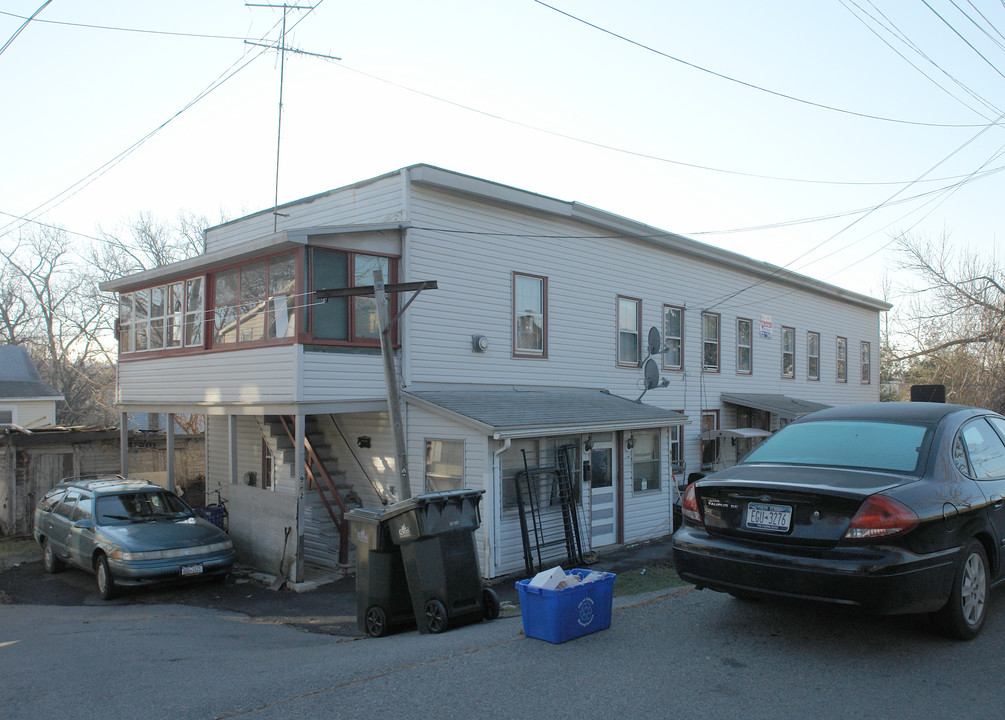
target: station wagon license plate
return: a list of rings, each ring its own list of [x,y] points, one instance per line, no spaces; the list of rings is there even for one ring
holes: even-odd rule
[[[749,503],[747,507],[746,528],[776,532],[787,532],[790,527],[792,510],[791,506],[778,505],[761,503]]]
[[[186,576],[197,575],[203,573],[203,567],[202,563],[198,563],[200,564],[187,565],[181,566],[181,575]]]

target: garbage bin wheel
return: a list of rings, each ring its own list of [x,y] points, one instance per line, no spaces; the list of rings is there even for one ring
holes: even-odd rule
[[[425,618],[427,627],[430,632],[434,634],[443,632],[447,628],[448,617],[446,609],[443,603],[439,600],[434,598],[428,601],[425,606]]]
[[[384,609],[378,606],[373,606],[367,610],[365,618],[365,625],[367,634],[372,637],[382,637],[387,634],[389,625],[387,615]]]
[[[489,588],[483,588],[482,594],[484,610],[484,619],[490,621],[497,619],[500,613],[500,602],[495,591]]]

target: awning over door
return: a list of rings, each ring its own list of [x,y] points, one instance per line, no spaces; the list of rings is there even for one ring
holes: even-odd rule
[[[773,434],[769,431],[755,428],[735,428],[733,429],[723,429],[705,430],[700,435],[701,440],[710,440],[726,438],[737,438],[746,439],[770,437]]]
[[[777,394],[742,394],[722,393],[721,398],[722,402],[765,411],[776,414],[783,419],[792,420],[815,411],[829,408],[831,406],[824,404]]]
[[[604,390],[568,388],[526,388],[509,386],[505,388],[477,388],[404,391],[401,396],[408,403],[418,405],[467,425],[484,429],[486,433],[496,438],[509,438],[653,428],[687,424],[689,419],[683,414],[614,395]]]

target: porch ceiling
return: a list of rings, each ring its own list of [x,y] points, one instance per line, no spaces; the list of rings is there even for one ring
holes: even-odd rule
[[[688,418],[681,413],[620,397],[603,390],[567,388],[510,388],[429,390],[403,392],[405,402],[418,405],[467,425],[477,427],[496,438],[508,438],[652,428],[688,424]]]

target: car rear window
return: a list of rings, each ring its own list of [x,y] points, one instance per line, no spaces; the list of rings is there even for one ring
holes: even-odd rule
[[[924,426],[872,421],[819,421],[789,425],[761,444],[743,460],[743,464],[775,464],[816,465],[911,473],[918,472],[922,448],[925,447],[928,428]]]
[[[171,518],[191,515],[190,509],[173,493],[163,491],[159,492],[147,492],[125,493],[100,497],[95,505],[99,524],[106,525],[118,525],[155,520],[167,517]]]

